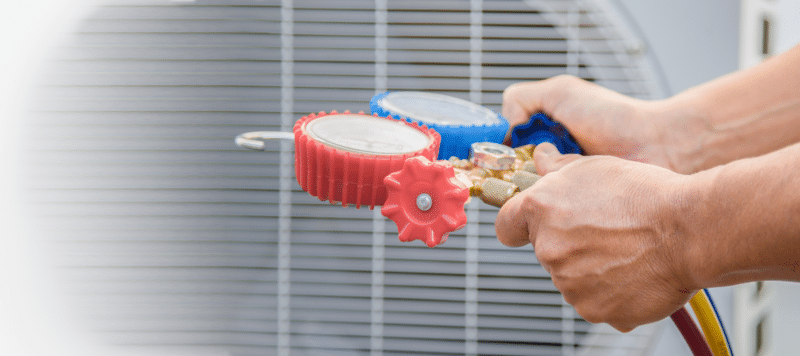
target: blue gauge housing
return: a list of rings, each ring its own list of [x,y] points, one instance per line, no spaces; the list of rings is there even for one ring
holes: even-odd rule
[[[512,148],[530,144],[536,145],[545,142],[549,142],[555,145],[562,154],[583,154],[583,150],[563,125],[554,121],[543,113],[537,113],[531,117],[528,123],[516,127],[512,130],[511,137]]]
[[[380,116],[391,117],[421,124],[433,129],[441,135],[441,142],[438,159],[445,160],[454,156],[464,160],[468,158],[471,145],[477,142],[485,142],[502,143],[509,128],[509,122],[498,114],[484,107],[462,99],[435,93],[419,92],[387,92],[373,96],[370,102],[371,112]]]

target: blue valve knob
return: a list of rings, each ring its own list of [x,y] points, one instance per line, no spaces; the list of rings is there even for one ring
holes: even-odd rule
[[[555,145],[562,154],[569,154],[571,153],[582,154],[583,150],[563,125],[554,121],[543,113],[537,113],[531,117],[528,123],[516,127],[512,130],[511,137],[512,147],[517,147],[529,144],[537,145],[544,142],[549,142]]]

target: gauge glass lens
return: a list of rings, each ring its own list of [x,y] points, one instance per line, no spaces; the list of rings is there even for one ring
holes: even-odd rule
[[[349,152],[374,155],[397,155],[411,153],[424,149],[431,144],[431,138],[423,132],[398,121],[365,115],[347,114],[339,114],[326,116],[309,122],[305,128],[306,132],[315,140],[331,147]]]
[[[380,100],[378,104],[391,113],[426,123],[454,126],[473,125],[495,125],[501,122],[497,114],[487,108],[465,100],[441,94],[409,91],[410,92],[394,92],[390,93]]]

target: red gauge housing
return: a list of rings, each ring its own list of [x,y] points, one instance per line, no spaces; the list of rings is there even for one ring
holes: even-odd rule
[[[358,208],[368,205],[371,210],[376,205],[381,205],[387,200],[387,192],[383,179],[391,173],[400,170],[408,158],[419,156],[434,160],[437,155],[441,138],[439,134],[425,126],[396,119],[363,114],[353,114],[347,111],[340,113],[333,111],[328,114],[324,112],[309,114],[296,122],[293,129],[295,140],[295,161],[296,177],[303,190],[323,201],[327,200],[333,204],[341,203],[344,207],[354,204]],[[381,127],[396,127],[400,130],[408,129],[387,124],[403,125],[425,135],[427,141],[422,148],[407,152],[380,151],[372,152],[368,149],[350,149],[346,143],[327,142],[315,136],[309,128],[316,120],[327,119],[339,119],[338,115],[343,119],[356,119],[361,125]],[[379,132],[384,138],[393,133]],[[353,127],[354,132],[364,127]]]

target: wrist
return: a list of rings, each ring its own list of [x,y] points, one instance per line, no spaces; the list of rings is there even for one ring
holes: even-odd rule
[[[715,268],[712,264],[716,261],[712,256],[716,256],[711,242],[714,238],[708,233],[719,231],[710,225],[720,221],[713,217],[713,213],[709,211],[709,201],[716,169],[691,175],[682,175],[670,193],[671,212],[674,229],[672,236],[668,237],[673,239],[676,259],[679,266],[677,276],[682,276],[681,281],[683,290],[696,290],[709,287],[711,283],[715,278]]]
[[[661,148],[669,164],[669,168],[678,173],[689,174],[697,172],[705,168],[706,157],[710,147],[704,147],[704,141],[712,131],[707,120],[707,114],[701,105],[696,105],[694,96],[685,93],[664,100],[652,102],[651,115],[658,130],[659,136],[654,139]]]

